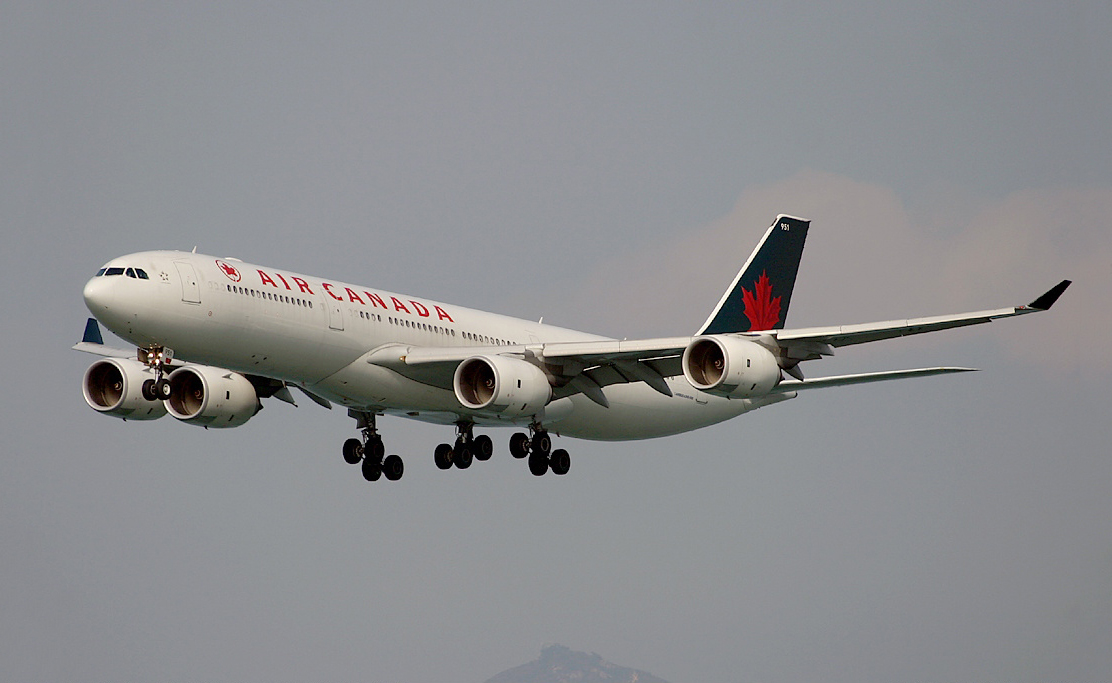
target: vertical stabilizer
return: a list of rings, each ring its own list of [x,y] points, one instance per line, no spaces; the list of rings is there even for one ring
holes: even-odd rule
[[[103,338],[97,321],[93,318],[88,318],[85,331],[81,342],[94,344],[103,345]]]
[[[760,242],[697,334],[717,334],[779,329],[784,326],[810,221],[781,214],[768,229]]]

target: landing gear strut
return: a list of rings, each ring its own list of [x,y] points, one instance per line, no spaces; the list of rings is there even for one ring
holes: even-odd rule
[[[146,380],[141,384],[141,394],[148,401],[156,401],[169,400],[171,393],[170,381],[165,377],[173,356],[173,349],[158,346],[153,346],[146,348],[138,348],[137,353],[138,360],[155,372],[155,378]]]
[[[565,475],[570,469],[570,456],[567,451],[563,449],[551,450],[552,442],[548,431],[539,425],[535,424],[530,427],[532,436],[520,432],[512,435],[509,445],[510,452],[516,458],[528,458],[528,465],[531,473],[536,476],[542,476],[550,470],[556,475]]]
[[[394,481],[400,479],[404,472],[404,463],[398,455],[385,456],[385,447],[376,427],[376,414],[349,409],[349,415],[357,420],[357,428],[362,430],[363,439],[351,438],[346,440],[342,449],[345,462],[353,465],[361,463],[362,474],[367,481],[377,481],[383,474],[389,480]]]
[[[493,442],[489,436],[485,435],[473,436],[474,423],[460,421],[457,425],[457,436],[454,445],[444,444],[439,444],[434,451],[434,461],[439,469],[448,469],[453,465],[460,469],[468,469],[474,460],[485,461],[490,459],[493,454]]]

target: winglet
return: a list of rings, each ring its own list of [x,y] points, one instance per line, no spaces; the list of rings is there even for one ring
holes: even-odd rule
[[[93,318],[89,318],[87,322],[82,341],[84,343],[89,343],[103,345],[103,338],[97,321]]]
[[[1061,295],[1071,284],[1071,280],[1063,280],[1048,291],[1026,306],[1029,308],[1042,311],[1049,310]]]

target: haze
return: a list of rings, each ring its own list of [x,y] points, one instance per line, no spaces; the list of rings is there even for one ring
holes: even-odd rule
[[[1112,667],[1112,480],[1108,301],[1112,290],[1111,7],[1106,3],[840,3],[836,10],[809,3],[604,4],[128,3],[6,2],[0,27],[0,196],[4,380],[0,469],[0,679],[26,681],[482,681],[557,642],[674,681],[1105,681]],[[568,476],[535,478],[505,451],[510,431],[495,432],[496,456],[465,471],[437,471],[431,451],[449,432],[392,418],[381,422],[388,449],[407,457],[403,481],[370,486],[339,454],[355,425],[342,411],[274,403],[241,429],[204,431],[172,422],[126,423],[96,415],[81,399],[80,378],[92,357],[68,350],[84,329],[83,283],[110,257],[146,249],[193,249],[622,337],[689,334],[701,323],[763,231],[781,211],[813,220],[788,326],[852,323],[1024,304],[1064,277],[1076,282],[1049,314],[847,350],[808,367],[809,376],[939,365],[975,365],[982,373],[814,392],[710,429],[654,442],[612,444],[562,440],[574,458]]]

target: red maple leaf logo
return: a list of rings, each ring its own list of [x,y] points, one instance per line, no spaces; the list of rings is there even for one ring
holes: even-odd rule
[[[772,287],[765,271],[761,273],[754,286],[754,294],[742,287],[744,311],[744,315],[750,320],[750,330],[772,330],[780,320],[781,296],[772,297]]]
[[[241,276],[238,270],[233,266],[221,260],[216,260],[215,263],[224,273],[228,278],[234,282],[238,282],[241,280]]]

